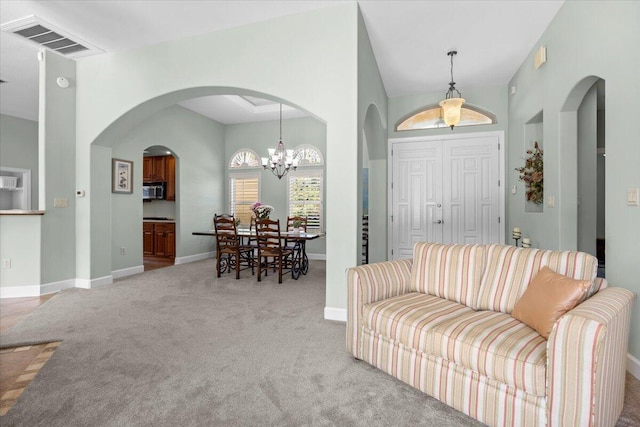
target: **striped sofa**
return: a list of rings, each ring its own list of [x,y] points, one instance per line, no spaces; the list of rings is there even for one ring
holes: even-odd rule
[[[596,278],[597,259],[585,253],[519,248],[501,245],[447,245],[431,243],[416,243],[413,259],[383,262],[351,268],[347,271],[348,286],[347,349],[355,358],[365,361],[485,424],[496,426],[613,426],[622,411],[625,380],[625,366],[630,318],[634,295],[626,289],[607,287],[606,280]],[[556,322],[547,341],[534,330],[509,315],[532,278],[544,265],[563,275],[593,282],[584,301]]]

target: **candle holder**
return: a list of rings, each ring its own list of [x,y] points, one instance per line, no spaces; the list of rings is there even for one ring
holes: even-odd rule
[[[525,248],[531,248],[531,243],[529,238],[527,238],[522,240],[522,247]]]
[[[515,241],[515,246],[518,247],[518,243],[521,238],[521,231],[518,230],[520,229],[514,229],[514,230],[512,233],[512,237]]]

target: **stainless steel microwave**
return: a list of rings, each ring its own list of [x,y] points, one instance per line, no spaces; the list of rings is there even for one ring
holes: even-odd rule
[[[143,200],[165,200],[166,198],[165,183],[159,183],[155,184],[143,184]]]

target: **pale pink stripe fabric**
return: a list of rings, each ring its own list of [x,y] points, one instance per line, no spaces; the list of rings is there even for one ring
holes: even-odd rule
[[[499,311],[510,314],[516,302],[522,295],[530,282],[541,268],[545,266],[558,273],[575,279],[595,281],[597,269],[597,258],[585,253],[565,251],[565,252],[535,249],[517,248],[513,246],[489,245],[487,249],[487,261],[481,281],[481,286],[477,309]],[[595,282],[588,292],[589,296],[597,290]]]
[[[548,343],[548,361],[547,381],[549,385],[547,393],[548,397],[549,426],[577,425],[586,426],[614,425],[621,412],[624,398],[626,355],[630,320],[634,297],[630,291],[620,288],[608,288],[602,290],[560,319],[551,333]]]
[[[411,275],[410,290],[433,295],[464,304],[472,308],[476,307],[482,273],[484,265],[484,246],[478,245],[450,245],[419,242],[414,245],[414,263]]]
[[[362,315],[362,307],[366,304],[406,293],[411,273],[412,260],[398,260],[365,265],[348,269],[347,274],[348,289],[347,296],[347,348],[355,357],[360,358],[360,331]]]

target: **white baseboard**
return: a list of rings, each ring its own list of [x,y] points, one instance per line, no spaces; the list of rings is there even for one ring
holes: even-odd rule
[[[0,289],[0,299],[7,298],[35,297],[48,294],[75,287],[76,283],[76,279],[69,279],[45,284],[37,285],[2,287]]]
[[[18,286],[0,287],[0,298],[18,298],[27,297],[40,296],[40,285],[27,285],[25,286]]]
[[[105,276],[100,278],[92,279],[75,279],[75,287],[85,289],[93,289],[112,284],[113,282],[113,275],[108,275],[110,276]]]
[[[182,257],[176,257],[174,261],[174,265],[177,265],[189,263],[215,257],[215,251],[210,251],[212,252],[207,252],[188,256]]]
[[[116,279],[133,275],[143,273],[144,271],[144,265],[140,265],[140,266],[131,267],[123,269],[112,271],[112,279]]]
[[[307,255],[310,260],[325,260],[326,262],[326,254],[316,254],[308,253]]]
[[[635,357],[628,353],[627,356],[627,371],[637,379],[640,380],[640,360],[636,359]]]
[[[324,307],[324,318],[327,320],[346,322],[347,320],[347,309],[334,308],[330,307]]]
[[[75,287],[76,281],[75,279],[68,279],[62,281],[54,282],[40,285],[40,295],[43,295],[58,292],[65,289],[69,289]]]

